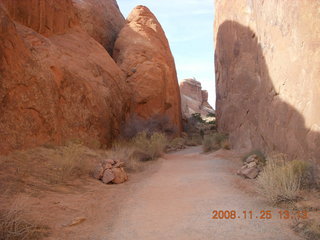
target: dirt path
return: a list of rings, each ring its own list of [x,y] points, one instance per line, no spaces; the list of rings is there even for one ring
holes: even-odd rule
[[[161,160],[157,169],[150,176],[137,180],[133,183],[123,186],[126,193],[123,198],[117,214],[106,228],[100,230],[100,235],[91,239],[122,240],[131,239],[148,240],[162,240],[166,239],[183,240],[199,240],[214,239],[235,240],[239,239],[270,240],[292,240],[301,239],[289,229],[287,220],[279,220],[276,209],[271,208],[261,201],[238,189],[236,183],[243,180],[233,174],[239,162],[223,159],[221,153],[208,155],[200,154],[201,148],[192,148],[181,152],[167,155],[165,160]],[[211,212],[215,210],[235,210],[243,217],[242,212],[245,210],[254,212],[254,219],[216,220],[211,219]],[[273,220],[266,220],[256,219],[261,210],[272,210],[274,215]]]

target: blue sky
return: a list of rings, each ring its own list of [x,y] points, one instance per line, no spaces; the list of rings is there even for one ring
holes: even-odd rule
[[[194,77],[203,84],[201,86],[209,92],[209,102],[214,108],[215,104],[215,92],[214,69],[214,56],[213,33],[214,9],[214,0],[125,0],[117,0],[118,4],[125,18],[136,5],[145,5],[153,12],[161,24],[166,34],[170,44],[171,50],[174,56],[179,80],[186,78]]]

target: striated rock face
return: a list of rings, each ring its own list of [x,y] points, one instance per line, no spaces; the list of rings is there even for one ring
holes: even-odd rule
[[[178,131],[181,132],[181,113],[180,96],[174,60],[167,40],[164,32],[160,24],[147,7],[139,6],[132,11],[127,20],[127,23],[120,33],[115,45],[113,56],[117,63],[127,76],[127,80],[133,92],[133,111],[145,119],[159,114],[168,116]]]
[[[203,117],[207,116],[207,114],[216,112],[214,110],[208,102],[208,93],[206,90],[202,90],[202,87],[200,82],[195,79],[186,79],[179,83],[181,84],[180,85],[181,100],[182,112],[183,118],[188,118],[194,113],[200,113]]]
[[[320,159],[320,73],[319,69],[320,61],[320,27],[319,23],[320,15],[320,2],[313,0],[254,1],[238,0],[232,2],[216,0],[216,10],[215,35],[216,51],[215,55],[217,90],[217,117],[219,130],[230,133],[232,143],[237,148],[257,148],[269,151],[278,151],[304,158]]]
[[[13,0],[1,0],[1,1],[9,13],[11,18],[25,26],[30,28],[39,33],[45,36],[49,36],[53,34],[60,34],[64,33],[69,29],[78,24],[79,20],[76,16],[72,2],[72,0],[33,0],[29,1]]]
[[[95,40],[79,27],[79,21],[74,13],[72,2],[67,0],[47,1],[33,0],[32,4],[17,0],[13,1],[1,0],[0,9],[0,133],[1,137],[0,152],[4,153],[12,150],[35,146],[49,142],[59,143],[68,139],[82,139],[86,141],[98,140],[105,144],[110,144],[113,138],[118,134],[120,126],[129,110],[130,98],[130,92],[125,81],[125,76],[104,48]],[[4,10],[6,5],[8,11]]]

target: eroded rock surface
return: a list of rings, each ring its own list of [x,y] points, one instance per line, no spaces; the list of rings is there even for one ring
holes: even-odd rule
[[[119,66],[126,74],[128,82],[134,95],[133,100],[133,110],[137,115],[146,119],[156,115],[167,115],[179,133],[181,130],[181,115],[180,94],[174,60],[167,40],[164,32],[160,24],[156,18],[147,7],[141,6],[137,6],[131,13],[127,19],[127,23],[120,33],[115,45],[113,56]]]
[[[114,43],[116,39],[118,34],[122,28],[125,24],[125,20],[120,11],[117,2],[114,0],[88,0],[84,1],[80,0],[75,0],[73,1],[76,12],[79,17],[81,27],[92,37],[102,45],[106,48],[110,55],[112,55]]]
[[[112,139],[119,133],[119,128],[129,110],[130,92],[125,81],[125,76],[104,48],[78,25],[79,21],[75,16],[72,1],[35,1],[31,4],[24,1],[10,1],[2,0],[3,6],[7,6],[7,12],[4,7],[0,7],[0,102],[0,133],[2,139],[0,143],[0,152],[7,152],[16,149],[31,147],[49,142],[60,143],[69,139],[82,139],[86,141],[99,141],[105,144],[111,144]]]
[[[202,90],[202,87],[200,82],[195,79],[186,79],[181,82],[180,83],[181,102],[182,112],[183,118],[187,119],[188,118],[194,113],[199,113],[204,117],[205,117],[210,113],[215,113],[214,109],[212,107],[208,102],[208,93],[206,90]]]
[[[215,37],[216,49],[215,57],[217,89],[217,117],[219,130],[230,133],[230,138],[234,147],[239,148],[250,148],[284,152],[294,157],[311,158],[319,162],[320,152],[320,84],[319,80],[320,50],[319,38],[320,34],[320,27],[319,23],[320,15],[320,1],[278,1],[274,0],[266,1],[247,1],[243,0],[229,1],[216,0],[216,7]]]

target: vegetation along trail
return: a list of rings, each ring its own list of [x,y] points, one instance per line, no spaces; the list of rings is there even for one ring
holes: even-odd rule
[[[194,240],[213,239],[217,240],[221,239],[246,239],[291,240],[300,239],[289,227],[288,220],[280,220],[278,211],[250,194],[250,183],[242,184],[244,180],[234,174],[240,163],[233,159],[229,151],[222,150],[209,154],[201,154],[201,148],[195,147],[182,151],[166,155],[164,159],[159,160],[157,168],[151,175],[133,183],[125,183],[127,189],[122,197],[122,205],[113,222],[104,232],[100,232],[102,238],[97,237],[97,239],[111,239],[115,240],[136,239],[156,240],[165,239],[190,239]],[[212,219],[214,210],[234,210],[237,214],[236,219]],[[271,219],[260,219],[260,212],[270,210],[273,215]],[[247,213],[247,219],[243,218],[245,209]],[[250,220],[249,210],[254,214]]]

